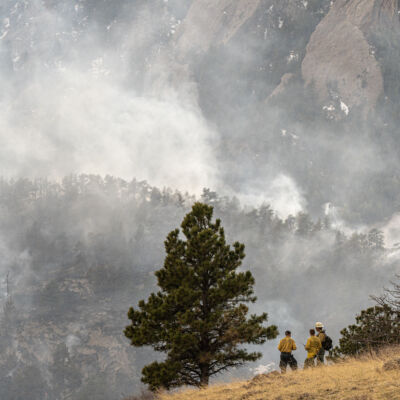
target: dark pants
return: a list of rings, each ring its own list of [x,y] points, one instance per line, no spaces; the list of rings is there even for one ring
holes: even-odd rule
[[[318,353],[317,356],[317,365],[319,365],[324,364],[325,350],[322,348],[321,348]]]
[[[297,362],[293,355],[290,353],[281,352],[280,359],[280,363],[279,365],[282,373],[285,373],[286,371],[287,365],[289,364],[292,370],[296,370],[297,368]]]

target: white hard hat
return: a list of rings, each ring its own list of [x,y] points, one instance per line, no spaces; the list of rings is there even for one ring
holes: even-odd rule
[[[324,327],[323,323],[319,322],[316,322],[315,327],[318,328],[324,328]]]

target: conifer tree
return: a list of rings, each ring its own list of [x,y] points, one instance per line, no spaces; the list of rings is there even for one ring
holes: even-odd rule
[[[400,283],[391,281],[392,287],[384,289],[384,294],[380,296],[369,296],[378,304],[363,311],[356,317],[356,323],[349,326],[340,331],[342,336],[339,340],[339,345],[333,351],[334,357],[351,356],[356,355],[366,351],[376,350],[383,347],[391,345],[400,345]],[[398,280],[400,276],[396,275]]]
[[[356,318],[356,323],[348,326],[340,332],[342,336],[339,340],[339,346],[333,350],[333,355],[337,357],[346,356],[352,356],[357,355],[366,351],[376,350],[389,345],[396,345],[400,344],[400,322],[399,313],[385,304],[384,306],[374,306],[362,311]]]
[[[226,243],[224,230],[219,219],[212,223],[213,207],[197,202],[184,219],[181,226],[185,240],[181,239],[179,229],[170,232],[165,242],[166,256],[163,267],[155,273],[161,291],[150,295],[147,301],[139,301],[139,309],[130,308],[128,318],[133,322],[123,331],[133,346],[151,346],[156,351],[167,354],[165,360],[161,362],[156,361],[144,367],[142,380],[152,390],[175,387],[183,385],[203,386],[209,384],[209,378],[230,368],[241,366],[247,362],[259,359],[262,355],[257,352],[249,352],[242,346],[246,344],[262,344],[267,339],[275,338],[278,333],[276,326],[264,327],[263,323],[267,320],[267,314],[248,316],[248,308],[245,303],[254,303],[256,299],[253,289],[254,279],[250,271],[242,272],[237,271],[245,256],[244,245],[237,242],[232,247]]]

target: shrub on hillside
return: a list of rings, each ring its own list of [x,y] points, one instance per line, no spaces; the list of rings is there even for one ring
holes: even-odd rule
[[[368,351],[375,351],[387,346],[400,344],[400,284],[392,282],[393,287],[385,290],[383,295],[378,297],[371,296],[376,301],[377,305],[362,311],[356,318],[356,323],[349,326],[341,331],[342,336],[339,340],[339,345],[332,352],[333,357],[353,356]]]

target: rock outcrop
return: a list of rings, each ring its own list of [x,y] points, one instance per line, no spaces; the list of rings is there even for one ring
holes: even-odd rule
[[[179,26],[172,41],[157,57],[148,76],[149,82],[148,86],[152,91],[163,92],[171,86],[186,99],[198,98],[198,81],[193,77],[195,64],[202,61],[212,47],[223,47],[236,38],[243,27],[247,24],[252,24],[252,18],[256,15],[258,10],[266,0],[194,0],[182,22]]]
[[[244,24],[253,16],[260,4],[261,0],[218,0],[201,0],[193,3],[184,21],[181,26],[178,34],[177,45],[178,55],[183,56],[187,54],[206,52],[212,45],[226,44]]]
[[[282,76],[280,84],[276,87],[267,99],[267,101],[268,101],[279,95],[283,93],[287,90],[287,88],[293,80],[295,76],[293,73],[286,73]]]
[[[384,32],[388,29],[397,29],[398,21],[398,0],[337,0],[332,6],[330,11],[319,24],[310,39],[302,65],[302,75],[307,85],[312,85],[323,105],[329,109],[344,103],[350,112],[356,107],[364,116],[375,108],[378,100],[384,91],[384,79],[382,69],[375,52],[371,37],[374,32]]]

